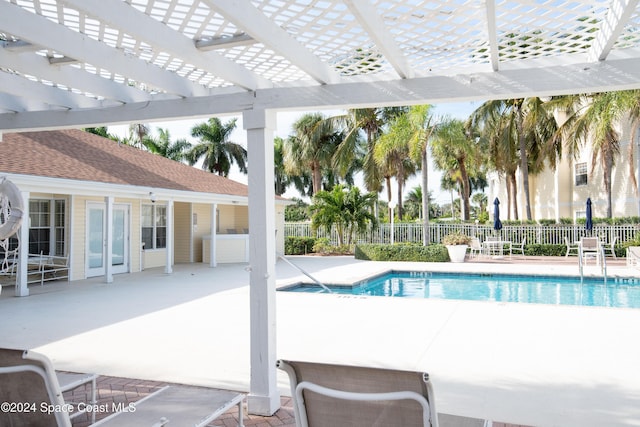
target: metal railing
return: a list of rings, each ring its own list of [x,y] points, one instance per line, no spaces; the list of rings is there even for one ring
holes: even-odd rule
[[[584,225],[573,224],[541,225],[506,225],[499,231],[494,230],[491,225],[481,225],[457,223],[429,223],[429,240],[434,243],[439,243],[445,235],[457,232],[476,237],[483,241],[490,236],[498,236],[503,240],[519,242],[526,237],[527,244],[548,244],[565,245],[565,236],[572,242],[579,241],[581,237],[588,235],[599,237],[603,244],[609,244],[616,237],[618,244],[631,240],[640,232],[640,224],[606,225],[599,224],[594,226],[592,232],[586,232]],[[318,229],[315,234],[309,222],[285,223],[285,236],[310,237],[327,237],[332,245],[337,245],[338,239],[335,227],[329,234],[323,229]],[[395,223],[394,228],[394,242],[402,242],[421,243],[423,232],[422,223]],[[391,225],[386,223],[378,226],[375,230],[359,233],[355,236],[354,243],[390,243]]]

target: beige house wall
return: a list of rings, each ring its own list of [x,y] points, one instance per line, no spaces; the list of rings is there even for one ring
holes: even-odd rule
[[[606,217],[607,199],[604,183],[604,175],[599,158],[594,168],[592,164],[592,146],[586,143],[575,160],[565,151],[555,173],[548,166],[542,173],[529,176],[533,220],[569,218],[574,220],[585,215],[587,197],[592,199],[593,217]],[[631,131],[629,122],[625,121],[619,128],[620,138],[620,153],[616,158],[612,174],[612,217],[638,216],[640,200],[633,183],[631,172],[637,180],[640,155],[637,142],[631,143]],[[505,179],[494,174],[489,177],[489,212],[492,219],[494,197],[499,197],[501,204],[501,219],[507,219],[507,201]],[[575,167],[576,163],[587,163],[587,185],[575,185]],[[521,220],[526,218],[523,189],[520,170],[517,174],[518,186],[518,213]]]
[[[193,262],[203,262],[203,246],[202,244],[204,236],[211,235],[211,220],[212,204],[192,204],[193,213],[197,219],[197,224],[194,224],[193,229],[193,249],[194,257]]]
[[[175,202],[174,207],[174,263],[208,262],[208,251],[203,255],[203,242],[210,234],[212,204],[193,204],[185,202]],[[86,228],[87,204],[91,202],[98,203],[105,203],[104,197],[75,196],[41,193],[30,193],[30,199],[66,200],[66,250],[70,258],[70,280],[86,279],[86,249],[87,241]],[[248,207],[244,205],[217,205],[220,240],[218,246],[217,261],[221,263],[230,262],[244,262],[248,256],[248,239],[243,232],[249,228],[248,219]],[[142,250],[141,243],[141,209],[143,201],[138,199],[116,198],[114,204],[127,204],[130,210],[129,225],[130,240],[129,247],[129,272],[137,272],[144,268],[163,267],[166,263],[166,249]],[[278,253],[284,253],[284,205],[276,205],[276,249]],[[228,229],[238,230],[237,236],[225,235]]]
[[[174,205],[174,263],[187,263],[192,262],[191,235],[192,224],[191,203],[176,202]]]

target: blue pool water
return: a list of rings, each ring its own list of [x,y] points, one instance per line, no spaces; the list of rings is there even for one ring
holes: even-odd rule
[[[602,279],[597,280],[585,278],[582,282],[579,278],[489,274],[466,274],[410,272],[390,272],[390,273],[348,286],[327,285],[333,293],[355,295],[426,298],[485,301],[572,305],[640,308],[640,282],[633,280],[611,279],[605,284]],[[282,290],[293,292],[327,292],[317,285],[299,284]]]

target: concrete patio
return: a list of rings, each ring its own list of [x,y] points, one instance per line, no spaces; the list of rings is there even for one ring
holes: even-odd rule
[[[439,412],[535,426],[640,426],[640,343],[637,338],[640,327],[640,310],[524,304],[279,293],[277,299],[278,358],[303,359],[428,371],[433,379]],[[203,265],[177,265],[170,276],[157,269],[116,277],[111,285],[96,279],[68,283],[56,282],[30,288],[32,297],[14,298],[6,287],[0,296],[0,347],[30,348],[49,355],[57,369],[97,373],[108,376],[197,385],[247,391],[249,378],[249,297],[247,265],[221,265],[213,270]],[[348,257],[293,257],[294,262],[324,282],[347,282],[395,267],[434,271],[515,272],[525,274],[578,274],[575,259],[488,260],[461,264],[364,262]],[[301,280],[301,274],[281,261],[277,267],[279,286]],[[638,271],[629,269],[620,261],[609,264],[608,277],[638,277]],[[286,377],[279,376],[282,395],[288,395]],[[590,265],[586,272],[593,275],[600,271]]]

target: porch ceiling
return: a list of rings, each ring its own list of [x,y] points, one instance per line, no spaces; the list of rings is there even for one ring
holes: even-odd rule
[[[561,0],[448,0],[0,0],[0,130],[21,130],[124,123],[242,112],[251,109],[304,109],[432,103],[636,88],[640,87],[640,0],[590,0],[577,2]]]

